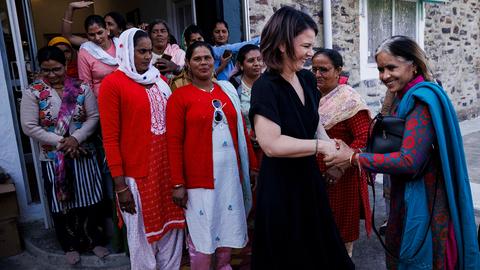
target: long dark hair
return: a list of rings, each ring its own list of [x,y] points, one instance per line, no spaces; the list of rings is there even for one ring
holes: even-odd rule
[[[295,60],[294,42],[294,38],[305,30],[310,29],[314,31],[316,36],[318,29],[316,23],[310,16],[303,12],[295,9],[291,7],[285,6],[276,11],[269,20],[262,31],[260,47],[264,62],[269,69],[277,71],[281,71],[284,65],[282,55],[280,49],[281,45],[285,47],[285,53],[288,59]]]

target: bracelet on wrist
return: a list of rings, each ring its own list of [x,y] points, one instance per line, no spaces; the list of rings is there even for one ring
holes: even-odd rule
[[[351,156],[350,157],[349,161],[351,166],[354,167],[358,166],[359,165],[355,162],[356,160],[356,155],[357,155],[362,152],[361,151],[360,149],[354,149],[354,150]]]
[[[127,185],[126,187],[122,189],[117,191],[116,189],[115,193],[118,194],[122,193],[129,189],[129,188]]]
[[[315,157],[318,153],[318,141],[320,140],[316,139],[315,140]]]
[[[66,23],[73,24],[73,21],[63,18],[62,17],[62,21]]]

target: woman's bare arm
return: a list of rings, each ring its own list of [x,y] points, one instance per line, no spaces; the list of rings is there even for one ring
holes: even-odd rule
[[[72,34],[73,14],[75,9],[86,8],[88,8],[92,3],[93,5],[93,1],[80,1],[76,2],[70,2],[65,11],[64,16],[62,20],[61,30],[62,36],[66,38],[75,46],[79,46],[85,42],[89,41],[81,36],[77,36]]]
[[[255,133],[260,146],[267,156],[272,157],[302,157],[314,155],[317,153],[330,153],[336,151],[334,142],[324,140],[308,139],[299,139],[281,134],[281,128],[277,124],[265,117],[257,114],[254,118]]]

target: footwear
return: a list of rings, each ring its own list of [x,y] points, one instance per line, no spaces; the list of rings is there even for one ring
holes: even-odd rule
[[[103,258],[110,254],[109,250],[107,248],[100,246],[95,246],[92,251],[97,257],[102,258]]]
[[[70,252],[66,252],[65,256],[68,264],[73,265],[77,264],[80,260],[80,254],[76,251],[68,251]]]

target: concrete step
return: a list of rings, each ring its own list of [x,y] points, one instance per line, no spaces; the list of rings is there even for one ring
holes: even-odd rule
[[[69,265],[66,260],[64,253],[57,240],[53,229],[45,229],[44,224],[38,220],[34,222],[22,224],[20,229],[25,243],[25,248],[28,253],[33,256],[46,265],[55,266],[55,269],[72,269],[72,267],[76,269],[108,269],[125,270],[130,269],[130,259],[123,253],[112,253],[104,258],[99,258],[90,252],[82,253],[81,256],[80,262],[73,266]]]

